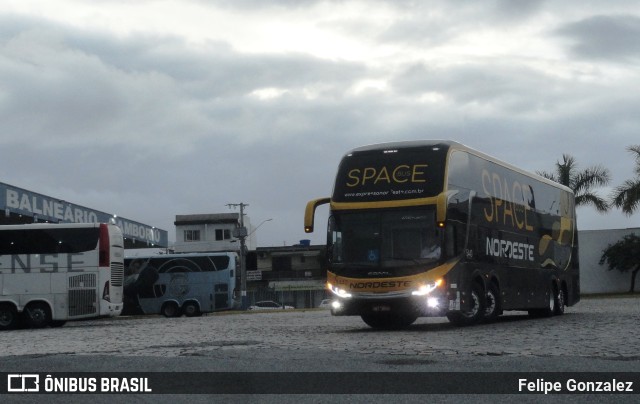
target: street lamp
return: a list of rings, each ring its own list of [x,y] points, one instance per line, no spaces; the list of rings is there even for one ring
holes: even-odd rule
[[[259,225],[255,227],[252,232],[247,235],[250,236],[257,231],[257,229],[265,223],[273,220],[273,218],[268,218],[270,219],[263,220]]]

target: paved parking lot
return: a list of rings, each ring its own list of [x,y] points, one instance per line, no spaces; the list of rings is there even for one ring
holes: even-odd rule
[[[522,313],[507,314],[498,323],[459,328],[453,326],[442,318],[422,318],[406,331],[379,331],[368,328],[359,317],[332,317],[328,311],[320,310],[252,313],[223,313],[194,318],[126,317],[69,323],[61,328],[2,332],[3,347],[0,357],[63,355],[93,355],[127,357],[200,358],[221,358],[226,370],[240,371],[274,370],[274,362],[287,369],[315,369],[320,362],[327,370],[370,370],[379,367],[410,365],[412,370],[443,360],[451,361],[490,358],[495,363],[497,358],[587,358],[605,360],[613,364],[632,364],[640,370],[640,347],[637,328],[640,321],[640,298],[600,298],[584,299],[577,305],[568,309],[564,316],[532,320]],[[273,358],[271,364],[253,360],[256,358]],[[218,370],[213,362],[211,368],[202,370]]]
[[[171,372],[163,382],[180,386],[181,381],[174,376],[192,372],[266,372],[273,376],[311,372],[302,379],[313,385],[313,377],[322,377],[322,372],[380,372],[394,376],[401,372],[505,372],[529,372],[547,377],[543,372],[563,372],[571,377],[578,372],[640,372],[640,347],[637,330],[640,319],[640,298],[599,298],[585,299],[562,316],[542,319],[530,319],[523,313],[508,314],[495,323],[459,329],[441,318],[422,318],[408,329],[400,331],[381,331],[370,329],[357,317],[333,317],[326,310],[222,313],[197,318],[127,317],[70,323],[61,328],[0,332],[4,348],[0,352],[0,372],[20,373],[67,372],[72,375],[85,374],[79,372],[130,372],[143,375],[147,372]],[[266,394],[260,396],[259,401],[267,403],[330,403],[347,401],[354,403],[388,403],[390,395],[361,394],[342,396],[327,395]],[[151,395],[127,396],[128,400],[159,403],[224,401],[241,403],[257,400],[254,396],[241,394],[219,395]],[[564,402],[619,402],[622,396],[575,395],[556,397]],[[539,403],[540,396],[507,395],[482,396],[497,403],[524,402]],[[478,402],[478,395],[430,395],[428,399],[443,402]],[[34,404],[42,401],[42,395],[9,395],[10,402]],[[47,397],[53,402],[86,402],[86,396],[61,394]],[[403,394],[390,401],[424,403],[425,396]],[[95,403],[121,401],[123,396],[97,395],[90,398]],[[209,384],[216,386],[216,373],[204,373],[212,378]],[[476,381],[470,375],[465,383]],[[238,383],[245,378],[236,374]],[[283,386],[290,386],[285,378]],[[605,379],[610,373],[601,373]]]

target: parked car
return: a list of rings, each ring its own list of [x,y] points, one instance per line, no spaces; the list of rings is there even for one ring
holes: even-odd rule
[[[294,307],[292,306],[285,305],[284,308],[281,304],[274,301],[259,301],[249,307],[248,310],[273,310],[294,309]]]
[[[323,300],[322,300],[318,307],[318,308],[329,309],[331,308],[331,299],[325,299]]]

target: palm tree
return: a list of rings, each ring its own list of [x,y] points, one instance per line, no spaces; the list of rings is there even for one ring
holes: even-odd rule
[[[628,215],[630,215],[640,206],[640,145],[627,147],[629,148],[626,149],[635,154],[636,164],[635,170],[636,178],[628,180],[614,190],[612,204],[617,207],[622,208],[622,211]]]
[[[592,190],[592,188],[606,186],[610,180],[609,170],[599,165],[590,167],[582,171],[578,171],[578,167],[574,158],[566,153],[562,155],[563,162],[557,161],[555,173],[551,173],[543,171],[537,171],[537,174],[566,186],[574,191],[576,206],[593,205],[599,212],[604,213],[609,210],[609,203]]]

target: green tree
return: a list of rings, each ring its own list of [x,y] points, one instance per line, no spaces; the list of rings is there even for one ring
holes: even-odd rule
[[[628,215],[631,215],[640,205],[640,145],[627,147],[629,148],[626,149],[635,154],[636,163],[635,170],[636,178],[627,180],[621,185],[615,188],[613,196],[612,204],[617,207],[622,209],[622,211]]]
[[[578,165],[573,157],[567,154],[562,155],[563,162],[557,161],[555,172],[538,171],[537,174],[566,186],[573,190],[575,195],[575,202],[576,206],[581,206],[592,205],[595,209],[602,213],[609,211],[609,203],[595,192],[593,188],[605,186],[610,182],[610,174],[608,170],[601,166],[593,166],[581,171],[578,169]]]
[[[612,245],[610,244],[603,252],[600,262],[601,266],[605,261],[608,265],[608,270],[612,270],[616,269],[623,273],[631,271],[631,283],[629,292],[633,293],[637,274],[640,272],[640,237],[634,234],[630,234],[625,236],[622,240]]]

